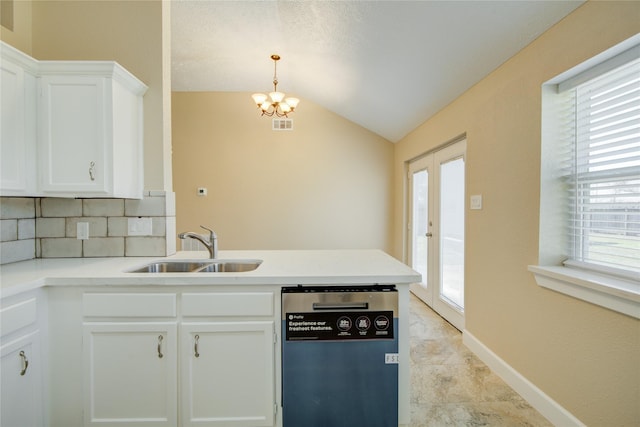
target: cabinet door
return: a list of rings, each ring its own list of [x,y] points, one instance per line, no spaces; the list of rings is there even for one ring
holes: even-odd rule
[[[6,344],[0,348],[0,425],[6,427],[43,426],[44,422],[42,401],[43,389],[39,340],[39,333],[35,331],[16,340]]]
[[[274,325],[272,321],[252,321],[244,322],[183,323],[181,339],[182,343],[181,383],[183,427],[192,426],[243,426],[248,427],[273,426],[275,414],[274,384]]]
[[[110,110],[106,105],[107,99],[106,92],[108,88],[104,78],[83,76],[43,76],[40,80],[41,87],[39,147],[41,158],[41,187],[44,193],[75,193],[79,192],[106,193],[106,176],[110,166],[108,144],[110,140],[106,124],[109,119],[106,115]]]
[[[3,58],[0,62],[0,195],[24,195],[28,196],[35,195],[36,164],[35,151],[35,120],[36,116],[35,105],[35,78],[16,64]]]
[[[175,426],[177,419],[177,327],[175,322],[153,322],[101,323],[83,323],[84,391],[85,425],[154,426]]]

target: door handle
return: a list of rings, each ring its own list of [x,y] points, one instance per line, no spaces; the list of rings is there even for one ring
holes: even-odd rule
[[[164,336],[160,335],[158,337],[158,343],[157,348],[158,358],[163,358],[162,347],[163,337]]]
[[[95,177],[94,175],[95,171],[95,167],[96,165],[94,161],[91,161],[89,165],[90,165],[89,170],[89,174],[91,181],[95,181]]]
[[[19,355],[21,359],[22,365],[21,372],[20,370],[20,375],[23,376],[26,374],[28,368],[29,362],[26,356],[24,351],[20,351]]]
[[[313,310],[329,310],[344,309],[342,310],[351,309],[368,309],[368,302],[359,302],[337,303],[324,303],[316,302],[312,304]]]
[[[198,347],[199,343],[199,335],[195,335],[194,340],[195,338],[194,351],[194,355],[197,359],[200,356]]]
[[[427,237],[432,237],[433,234],[430,232],[428,232],[424,235]]]

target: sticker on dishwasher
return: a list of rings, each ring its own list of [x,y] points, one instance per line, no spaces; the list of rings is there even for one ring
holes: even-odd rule
[[[286,340],[351,340],[374,339],[394,339],[393,311],[370,311],[360,312],[320,312],[286,313],[284,324]]]
[[[385,364],[399,364],[399,358],[398,353],[386,353],[385,356]]]

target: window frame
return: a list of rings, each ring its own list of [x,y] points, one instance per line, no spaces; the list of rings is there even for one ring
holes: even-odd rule
[[[534,275],[539,286],[552,290],[640,319],[640,275],[621,277],[603,270],[595,271],[580,263],[566,261],[567,240],[564,230],[569,220],[568,215],[566,191],[561,178],[563,157],[557,144],[559,124],[560,98],[557,94],[559,87],[563,90],[580,84],[621,65],[640,55],[640,34],[625,41],[544,83],[541,88],[542,102],[542,130],[540,196],[539,265],[530,265],[529,269]]]

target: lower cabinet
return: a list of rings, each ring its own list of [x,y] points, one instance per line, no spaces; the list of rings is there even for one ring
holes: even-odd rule
[[[43,368],[45,364],[41,350],[41,325],[38,311],[41,298],[35,294],[29,294],[18,298],[10,298],[1,302],[0,319],[0,427],[38,427],[46,425],[45,421]]]
[[[84,426],[157,426],[270,427],[276,425],[275,368],[275,326],[273,292],[163,293],[102,293],[83,293],[82,315],[83,389]]]
[[[258,427],[274,425],[274,321],[246,321],[238,322],[184,323],[181,327],[182,350],[181,354],[182,426],[229,426]]]
[[[99,425],[175,426],[177,418],[177,322],[133,322],[117,323],[106,322],[83,324],[84,382],[84,410],[85,425],[101,424]]]
[[[40,339],[38,332],[32,332],[14,341],[3,345],[0,349],[0,388],[1,392],[0,405],[0,426],[7,427],[44,426],[43,418],[42,391],[43,387],[40,368],[41,363],[39,343]]]

